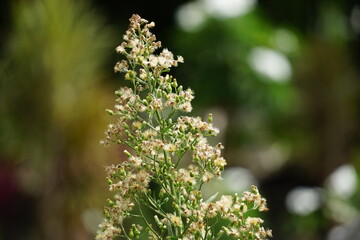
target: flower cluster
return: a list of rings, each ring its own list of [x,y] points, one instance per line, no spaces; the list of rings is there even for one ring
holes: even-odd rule
[[[175,67],[184,60],[181,56],[176,57],[167,49],[160,50],[161,44],[150,30],[155,24],[139,17],[138,15],[133,15],[130,20],[130,26],[123,38],[125,40],[115,50],[126,58],[115,65],[115,72],[122,72],[133,87],[124,87],[115,92],[117,99],[113,110],[106,111],[117,118],[116,123],[108,125],[104,146],[111,143],[124,144],[130,149],[124,153],[128,159],[120,164],[107,167],[107,179],[110,190],[115,192],[114,198],[108,201],[108,205],[105,209],[105,219],[100,225],[96,239],[113,239],[117,238],[130,239],[146,238],[151,239],[218,239],[223,236],[236,239],[267,239],[272,233],[262,227],[263,220],[257,217],[250,217],[252,211],[267,211],[266,202],[254,185],[250,192],[245,192],[240,196],[223,196],[215,202],[216,195],[205,201],[202,196],[201,187],[213,178],[220,178],[226,162],[221,153],[223,147],[221,143],[214,146],[209,144],[207,137],[217,135],[219,131],[212,124],[211,113],[205,122],[200,117],[178,116],[179,112],[192,112],[191,102],[194,97],[191,89],[184,90],[171,75],[167,74],[171,67]],[[181,162],[187,152],[192,158],[192,163],[185,168]],[[142,224],[124,224],[125,219],[138,218]],[[153,211],[153,217],[144,214],[144,209]],[[141,214],[134,214],[134,207]]]

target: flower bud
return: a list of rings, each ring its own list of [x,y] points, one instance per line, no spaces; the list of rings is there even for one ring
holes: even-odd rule
[[[133,155],[129,154],[131,153],[126,150],[124,150],[124,152],[128,158],[129,157]]]
[[[163,226],[163,224],[159,219],[157,215],[156,216],[155,214],[154,219],[159,228],[162,228]]]
[[[174,202],[173,203],[173,207],[174,207],[176,211],[180,211],[180,209],[179,205]]]
[[[157,91],[157,97],[160,98],[162,97],[162,92],[161,91]]]
[[[123,122],[122,125],[124,128],[125,129],[129,129],[129,127],[127,123],[125,122]]]
[[[135,78],[136,74],[137,73],[131,70],[129,71],[125,74],[125,79],[127,80],[131,80]]]
[[[212,123],[213,121],[213,116],[211,112],[208,116],[208,123]]]
[[[116,204],[110,199],[107,200],[109,207],[112,207]]]
[[[109,185],[113,184],[112,180],[110,178],[106,178],[107,182]]]
[[[128,234],[130,238],[134,238],[134,233],[132,229],[128,232],[130,233]]]
[[[160,189],[159,193],[159,197],[161,200],[164,196],[165,189],[164,191],[164,189]]]
[[[106,109],[106,112],[110,115],[112,116],[115,115],[114,111],[109,109]]]
[[[111,218],[110,214],[108,210],[104,210],[104,214],[106,219],[110,219]]]

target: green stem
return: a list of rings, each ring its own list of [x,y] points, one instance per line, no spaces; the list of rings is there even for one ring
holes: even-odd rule
[[[129,240],[131,240],[131,239],[127,234],[122,224],[120,224],[120,226],[123,232],[125,237]]]
[[[156,235],[158,239],[161,239],[157,232],[147,220],[142,210],[141,205],[139,202],[139,201],[135,195],[135,199],[139,208],[139,210],[142,216],[142,218],[149,229]]]

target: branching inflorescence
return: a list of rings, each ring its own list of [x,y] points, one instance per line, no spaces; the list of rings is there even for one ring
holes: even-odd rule
[[[191,102],[194,97],[191,89],[184,90],[171,75],[166,74],[172,68],[183,62],[181,55],[176,57],[167,49],[160,50],[161,44],[150,30],[155,24],[144,19],[137,15],[133,15],[130,20],[130,26],[123,38],[124,42],[116,48],[117,52],[125,56],[126,60],[119,61],[115,67],[115,72],[122,72],[131,84],[132,88],[124,87],[116,91],[117,98],[114,110],[106,110],[109,114],[117,117],[117,123],[109,125],[103,144],[115,143],[128,145],[129,151],[125,151],[127,161],[107,167],[107,178],[111,191],[115,192],[114,198],[108,201],[108,205],[105,209],[105,220],[100,224],[96,239],[212,239],[266,239],[271,236],[271,230],[266,230],[260,225],[264,222],[261,218],[249,216],[254,211],[267,211],[266,201],[259,193],[256,187],[252,185],[252,190],[235,196],[225,195],[215,202],[216,196],[204,201],[201,190],[202,185],[214,178],[219,178],[226,164],[225,160],[221,155],[222,145],[211,146],[207,140],[207,136],[214,136],[219,132],[212,124],[212,115],[204,122],[200,117],[178,116],[179,112],[192,112]],[[181,163],[185,153],[192,156],[192,163],[185,168]],[[139,219],[137,224],[130,224],[126,219]]]

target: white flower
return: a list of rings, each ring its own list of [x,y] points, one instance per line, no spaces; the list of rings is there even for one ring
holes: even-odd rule
[[[188,171],[185,169],[182,168],[178,170],[178,174],[177,175],[178,181],[185,183],[190,183],[191,185],[195,185],[196,183],[196,179],[190,175],[189,171]]]
[[[149,65],[152,67],[156,67],[158,63],[158,58],[154,55],[150,55],[148,61]]]
[[[164,149],[166,151],[171,152],[175,152],[177,148],[175,144],[165,144]]]
[[[214,160],[214,162],[215,166],[219,167],[223,167],[227,164],[225,159],[222,157],[220,157]]]
[[[178,216],[173,215],[175,214],[168,214],[168,217],[170,221],[170,223],[176,226],[180,226],[182,225],[182,221],[180,217]]]
[[[184,112],[191,112],[192,110],[192,106],[190,102],[186,102],[182,104],[179,106],[179,109],[183,111]]]
[[[246,227],[249,228],[253,227],[264,222],[261,218],[255,217],[248,217],[245,222]]]
[[[227,195],[223,195],[220,200],[219,199],[216,203],[216,208],[221,212],[224,214],[227,213],[232,205],[233,200],[232,197],[233,196]]]
[[[129,161],[132,165],[133,164],[134,167],[138,167],[141,166],[142,161],[143,162],[141,158],[133,156],[132,155],[129,159]]]
[[[184,63],[184,58],[181,56],[177,56],[177,61],[181,63]]]
[[[125,50],[124,46],[120,45],[116,47],[116,52],[120,53],[124,53],[125,51]]]

